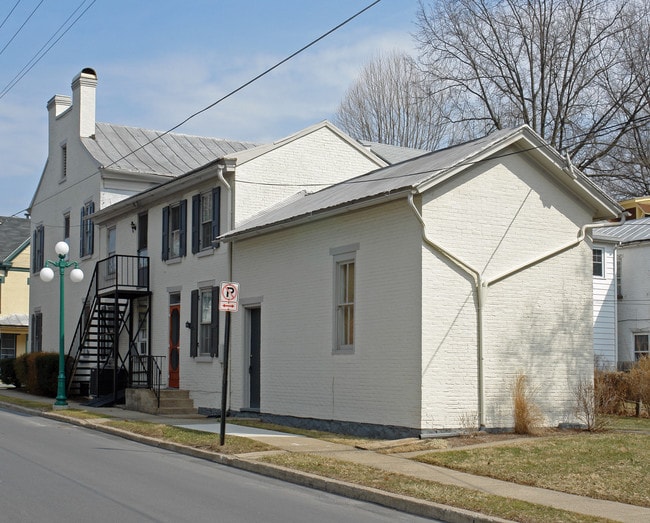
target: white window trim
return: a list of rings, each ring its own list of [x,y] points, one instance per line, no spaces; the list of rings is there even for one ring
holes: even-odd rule
[[[592,273],[593,277],[600,278],[605,278],[606,271],[605,268],[605,251],[603,248],[595,247],[592,250]],[[601,273],[599,274],[594,274],[593,267],[593,258],[596,251],[600,251],[601,263],[600,261],[601,269]]]
[[[356,256],[359,249],[359,243],[357,243],[329,249],[333,262],[333,288],[332,299],[333,313],[332,336],[332,354],[338,355],[345,354],[351,355],[355,353],[355,345],[356,339],[349,345],[339,346],[339,285],[339,268],[342,263],[354,262],[355,266],[354,293],[355,298],[353,304],[354,315],[353,326],[356,326],[357,285],[356,268]]]

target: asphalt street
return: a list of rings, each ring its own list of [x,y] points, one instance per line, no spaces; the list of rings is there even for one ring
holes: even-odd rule
[[[255,523],[328,522],[406,522],[431,521],[375,505],[333,495],[157,448],[49,419],[0,409],[0,520],[21,523],[44,521],[55,523],[86,521],[97,523],[134,522],[248,522]]]

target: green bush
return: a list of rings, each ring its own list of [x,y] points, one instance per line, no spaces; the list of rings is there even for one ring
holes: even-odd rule
[[[17,376],[15,370],[15,358],[9,358],[0,360],[0,381],[7,385],[13,385],[18,388],[21,386],[20,381]]]
[[[46,396],[55,398],[57,394],[58,362],[58,353],[51,353],[43,352],[41,353],[30,353],[22,355],[15,360],[14,365],[15,374],[20,382],[26,389],[31,394]]]

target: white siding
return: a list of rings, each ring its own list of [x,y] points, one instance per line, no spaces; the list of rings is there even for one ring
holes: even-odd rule
[[[618,304],[618,325],[619,361],[622,363],[634,361],[634,334],[650,334],[650,287],[648,283],[650,279],[650,249],[646,242],[640,242],[635,244],[624,245],[619,248],[621,259],[621,273],[622,277],[621,288],[622,298]]]
[[[617,361],[617,316],[616,265],[616,258],[614,244],[608,243],[594,243],[593,248],[603,250],[603,276],[593,276],[593,318],[594,340],[594,355],[599,366],[605,368],[616,369]]]

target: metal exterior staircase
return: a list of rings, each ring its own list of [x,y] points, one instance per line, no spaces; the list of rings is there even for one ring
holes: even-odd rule
[[[160,368],[155,359],[149,355],[139,353],[137,344],[138,336],[149,320],[150,295],[149,284],[149,259],[145,257],[115,255],[98,262],[95,267],[82,310],[68,354],[68,394],[95,397],[110,395],[117,401],[119,393],[127,387],[145,387],[155,389],[160,387]],[[146,303],[145,314],[143,318],[134,304],[144,299]],[[120,351],[120,341],[124,347]]]

